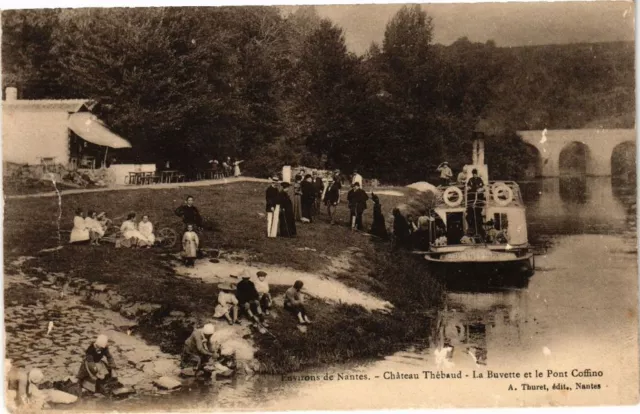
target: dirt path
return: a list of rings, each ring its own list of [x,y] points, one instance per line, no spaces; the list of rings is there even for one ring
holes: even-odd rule
[[[262,182],[267,183],[269,180],[250,177],[233,177],[221,179],[196,181],[192,182],[155,184],[145,185],[124,185],[120,186],[99,188],[66,190],[60,191],[60,195],[65,195],[114,191],[121,191],[143,189],[166,189],[188,187],[196,187],[220,185],[242,182]],[[31,194],[21,195],[5,195],[5,199],[21,199],[36,198],[53,197],[58,196],[58,192],[52,191],[51,192]]]
[[[361,291],[348,286],[326,275],[301,272],[289,268],[270,265],[256,266],[220,260],[217,264],[207,261],[201,261],[197,263],[195,268],[187,268],[179,265],[176,269],[179,274],[201,279],[206,282],[211,283],[229,282],[236,283],[241,279],[231,278],[230,275],[240,276],[244,271],[254,276],[260,269],[268,273],[267,281],[272,285],[292,285],[297,280],[301,280],[304,284],[303,291],[315,297],[331,302],[359,305],[370,311],[375,310],[387,311],[393,308],[392,304]]]

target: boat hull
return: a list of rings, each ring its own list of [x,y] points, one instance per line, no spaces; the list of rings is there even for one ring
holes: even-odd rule
[[[427,254],[425,258],[434,272],[440,277],[450,282],[454,282],[459,281],[463,283],[473,280],[481,282],[494,282],[500,284],[518,286],[522,286],[528,283],[528,279],[535,273],[535,258],[533,253],[528,253],[519,257],[508,260],[456,260],[442,260]]]

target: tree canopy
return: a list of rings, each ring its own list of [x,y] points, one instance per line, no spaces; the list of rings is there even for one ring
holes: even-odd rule
[[[388,22],[381,45],[373,43],[363,57],[348,52],[342,28],[318,16],[313,6],[305,6],[286,16],[277,7],[222,7],[103,9],[3,10],[2,39],[3,87],[16,86],[23,98],[88,98],[99,102],[94,111],[116,132],[128,138],[135,148],[121,154],[123,159],[163,163],[168,160],[184,169],[197,168],[208,160],[231,156],[247,160],[245,165],[253,174],[268,175],[284,164],[303,164],[313,167],[338,167],[347,172],[357,167],[366,175],[396,182],[429,179],[439,162],[446,159],[457,168],[469,161],[470,139],[479,124],[489,125],[487,149],[498,157],[491,169],[501,178],[517,178],[531,154],[513,132],[519,129],[602,127],[632,127],[635,108],[633,43],[499,48],[492,41],[477,44],[463,37],[449,46],[432,44],[435,20],[418,6],[405,6]]]

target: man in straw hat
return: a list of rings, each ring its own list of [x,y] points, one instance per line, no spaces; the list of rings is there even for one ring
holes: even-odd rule
[[[275,237],[277,234],[277,228],[272,230],[274,215],[278,202],[278,196],[279,192],[277,187],[278,181],[278,177],[272,176],[270,185],[266,188],[266,203],[267,225],[267,235],[270,237]]]
[[[214,318],[219,318],[224,317],[231,326],[235,323],[239,323],[238,318],[238,300],[235,294],[235,288],[230,284],[226,283],[222,283],[218,285],[220,291],[217,300],[218,301],[214,313]]]
[[[215,330],[213,324],[206,324],[201,328],[195,329],[185,342],[182,355],[181,368],[194,367],[195,365],[195,374],[203,370],[207,363],[213,358],[217,358],[219,350],[213,349],[214,347],[211,340]]]
[[[453,176],[453,173],[447,161],[444,161],[438,166],[436,171],[440,172],[440,178],[442,187],[443,186],[448,186],[450,185],[450,181]]]

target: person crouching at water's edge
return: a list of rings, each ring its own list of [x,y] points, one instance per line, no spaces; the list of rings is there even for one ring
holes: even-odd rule
[[[195,374],[204,370],[204,367],[212,358],[217,359],[217,351],[214,347],[211,340],[214,330],[213,324],[206,324],[203,328],[194,330],[187,340],[185,341],[182,356],[182,360],[181,364],[182,368],[195,367]]]
[[[105,335],[99,335],[93,344],[88,347],[86,351],[84,360],[80,367],[77,377],[79,383],[86,388],[83,382],[87,381],[95,385],[98,380],[106,382],[109,379],[117,377],[115,371],[116,365],[108,347],[108,337]]]

